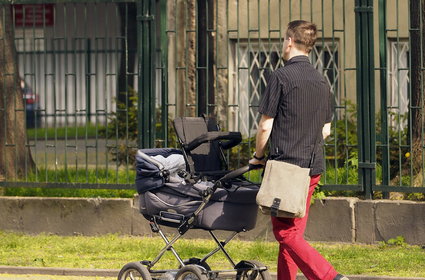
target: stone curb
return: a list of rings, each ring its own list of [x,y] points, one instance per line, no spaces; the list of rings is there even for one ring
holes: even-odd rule
[[[116,198],[112,199],[94,198],[51,198],[29,197],[0,197],[0,230],[32,234],[46,233],[62,236],[78,235],[89,236],[97,236],[107,234],[113,234],[137,236],[154,236],[147,220],[139,213],[140,204],[138,198]],[[373,244],[402,236],[407,244],[416,245],[425,245],[425,202],[399,201],[363,201],[356,198],[328,198],[323,200],[316,201],[311,207],[310,216],[305,234],[306,240],[311,241],[352,243],[359,244]],[[258,213],[255,229],[240,234],[238,239],[252,241],[256,240],[275,241],[269,216]],[[208,239],[212,238],[207,231],[195,229],[188,232],[184,237],[190,239],[197,238]],[[222,231],[216,231],[227,237],[229,233]],[[334,227],[328,225],[339,225]]]
[[[116,277],[120,271],[116,269],[87,269],[65,268],[56,268],[34,267],[1,266],[0,267],[0,274],[26,274],[49,275],[72,276],[83,276],[88,277],[92,276],[101,277]],[[400,277],[378,276],[354,275],[347,275],[348,279],[363,280],[425,280],[425,278],[419,277]],[[299,274],[297,277],[297,280],[302,280],[306,279],[303,275]],[[271,273],[272,279],[276,279],[276,273]]]

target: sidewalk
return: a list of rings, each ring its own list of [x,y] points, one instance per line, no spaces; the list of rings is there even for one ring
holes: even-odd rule
[[[0,280],[17,279],[41,279],[45,280],[49,279],[64,279],[62,278],[54,278],[54,276],[73,276],[74,278],[69,279],[79,279],[82,277],[90,277],[87,279],[99,279],[99,277],[107,277],[115,279],[117,277],[119,270],[109,269],[86,269],[64,268],[54,268],[32,267],[0,266]],[[31,275],[31,278],[24,277],[24,275]],[[14,276],[12,275],[16,275],[16,278],[10,278]],[[50,278],[46,278],[48,274]]]
[[[0,280],[75,280],[79,279],[84,280],[109,280],[116,279],[119,270],[111,269],[91,269],[57,268],[22,267],[4,266],[0,266]],[[419,277],[410,278],[404,277],[371,276],[357,275],[347,275],[350,280],[425,280],[425,278]],[[307,279],[302,275],[298,275],[296,280],[302,280]],[[272,280],[276,280],[276,274],[271,272]]]
[[[100,277],[92,276],[88,277],[78,276],[68,276],[46,275],[39,275],[29,274],[25,275],[9,274],[0,274],[0,280],[115,280],[118,278],[114,277]]]

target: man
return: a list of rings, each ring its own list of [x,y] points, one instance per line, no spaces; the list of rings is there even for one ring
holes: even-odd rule
[[[283,45],[283,58],[286,65],[272,73],[260,103],[259,110],[261,117],[256,138],[256,151],[249,163],[254,165],[265,164],[265,155],[266,145],[270,137],[270,145],[269,158],[283,161],[303,167],[309,167],[312,156],[314,154],[311,170],[310,190],[307,201],[306,215],[302,218],[285,218],[271,217],[275,239],[280,243],[278,262],[278,280],[296,279],[298,267],[308,279],[327,280],[340,279],[349,280],[345,276],[338,274],[332,266],[313,248],[304,239],[304,233],[307,221],[311,197],[314,190],[320,179],[320,175],[324,170],[324,162],[322,150],[324,140],[330,133],[330,125],[332,118],[332,99],[329,87],[323,76],[310,64],[308,56],[314,45],[317,37],[317,29],[315,24],[300,20],[289,22]]]

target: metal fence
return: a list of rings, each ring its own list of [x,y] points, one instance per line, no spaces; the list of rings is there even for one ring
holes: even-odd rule
[[[310,56],[311,62],[326,78],[334,95],[336,104],[331,138],[326,142],[325,152],[327,171],[322,177],[324,190],[356,191],[368,198],[389,196],[389,192],[400,192],[421,199],[425,193],[424,172],[424,107],[423,103],[424,37],[425,10],[423,1],[375,0],[322,0],[167,0],[113,1],[12,1],[2,0],[3,29],[6,25],[5,16],[10,12],[19,76],[37,96],[36,106],[31,106],[25,98],[27,126],[33,126],[31,137],[26,137],[25,146],[31,150],[22,168],[7,174],[0,186],[57,186],[89,188],[132,188],[134,173],[132,163],[133,154],[136,148],[174,146],[175,142],[170,122],[175,116],[193,116],[205,114],[216,118],[223,129],[240,131],[244,137],[242,145],[228,154],[233,167],[246,164],[253,148],[253,140],[259,120],[257,108],[271,72],[282,66],[282,40],[288,22],[295,19],[303,19],[315,22],[319,30],[319,38]],[[0,138],[4,150],[18,150],[17,144]],[[71,174],[71,170],[79,174],[72,180],[66,175],[64,179],[56,174]],[[0,113],[6,112],[9,105],[4,97]],[[31,158],[35,161],[36,169],[28,168]],[[0,40],[7,41],[6,35],[1,35]],[[54,129],[51,136],[47,128]]]

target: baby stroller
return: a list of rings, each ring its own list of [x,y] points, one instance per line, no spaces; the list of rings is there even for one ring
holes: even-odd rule
[[[201,118],[179,118],[174,121],[174,126],[182,149],[164,148],[139,150],[136,155],[137,167],[136,185],[140,198],[140,212],[150,223],[152,232],[159,234],[165,243],[165,245],[154,260],[145,260],[126,264],[119,273],[118,280],[142,279],[147,280],[184,280],[202,280],[219,278],[220,273],[229,276],[236,275],[236,279],[257,279],[270,280],[270,275],[266,266],[257,261],[242,261],[235,263],[224,247],[240,232],[248,231],[255,227],[258,209],[255,199],[259,186],[243,178],[242,174],[256,167],[246,166],[233,171],[227,170],[223,149],[228,149],[240,143],[241,139],[240,133],[232,132],[220,132],[214,120],[200,117]],[[201,229],[207,231],[218,246],[202,258],[193,257],[183,260],[173,246],[189,229]],[[229,270],[212,270],[206,260],[218,252],[222,252],[233,268]],[[179,267],[167,270],[153,270],[154,266],[167,251],[171,251],[179,263]],[[166,226],[176,229],[176,233],[170,241],[160,226]],[[230,231],[230,235],[224,241],[220,241],[214,232],[215,230]]]

